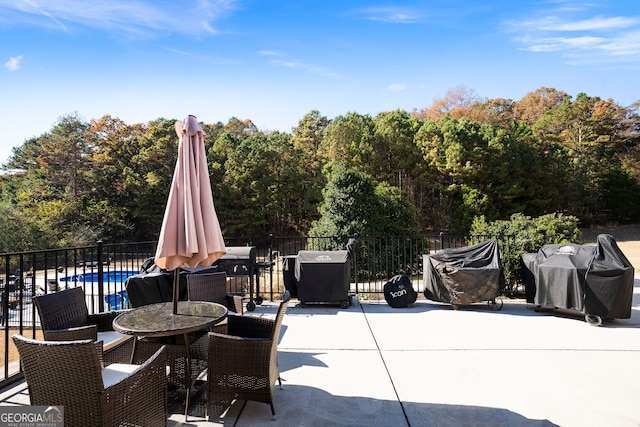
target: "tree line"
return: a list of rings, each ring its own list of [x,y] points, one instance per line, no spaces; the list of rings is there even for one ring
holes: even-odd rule
[[[540,88],[515,101],[508,99],[483,99],[465,87],[456,87],[423,110],[382,112],[374,116],[352,112],[329,119],[316,110],[307,113],[290,133],[258,129],[249,119],[232,118],[226,123],[202,123],[215,205],[225,236],[361,234],[409,234],[433,231],[467,233],[478,218],[488,221],[506,219],[516,213],[534,217],[554,212],[576,216],[582,225],[612,222],[634,222],[640,220],[640,101],[623,107],[610,100],[581,93],[574,97],[553,88]],[[82,245],[100,239],[114,242],[154,240],[158,236],[177,155],[176,119],[158,118],[147,123],[129,124],[109,115],[86,121],[74,113],[60,118],[50,131],[17,146],[5,167],[25,169],[25,174],[0,176],[0,252]]]

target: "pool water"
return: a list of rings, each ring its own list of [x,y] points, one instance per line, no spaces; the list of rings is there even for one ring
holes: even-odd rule
[[[104,296],[106,306],[105,308],[109,310],[120,310],[124,309],[128,307],[128,296],[126,290],[122,290],[113,294],[109,294]]]
[[[125,283],[127,278],[140,273],[138,271],[128,270],[112,270],[112,271],[103,271],[103,283],[115,283],[120,284]],[[98,272],[88,272],[60,278],[60,281],[65,282],[91,282],[98,283]]]
[[[129,277],[140,273],[138,271],[130,270],[112,270],[103,272],[103,285],[105,290],[104,294],[105,310],[119,310],[127,308],[128,304],[128,300],[127,291],[123,289],[124,284]],[[98,272],[87,272],[59,278],[60,282],[68,285],[71,283],[82,286],[87,294],[87,302],[96,305],[95,299],[98,295],[91,295],[88,293],[97,293],[99,274]],[[113,292],[114,288],[120,288],[120,291]],[[90,301],[93,297],[94,301]]]

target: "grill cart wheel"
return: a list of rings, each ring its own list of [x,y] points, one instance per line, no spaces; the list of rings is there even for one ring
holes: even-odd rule
[[[503,302],[502,298],[498,298],[496,299],[490,300],[487,302],[489,307],[492,311],[497,311],[501,310],[503,306]]]
[[[585,320],[589,325],[594,326],[601,326],[603,322],[603,320],[601,316],[590,314],[586,314],[585,316]]]

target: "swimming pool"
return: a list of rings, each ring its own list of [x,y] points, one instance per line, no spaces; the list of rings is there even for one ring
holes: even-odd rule
[[[111,270],[104,271],[102,276],[103,286],[104,310],[108,311],[113,310],[120,310],[128,307],[128,297],[124,284],[128,277],[139,274],[139,271],[129,270]],[[87,272],[59,278],[59,284],[61,288],[70,287],[82,286],[84,290],[87,304],[90,312],[97,312],[99,307],[99,272]]]
[[[128,270],[111,270],[103,272],[103,282],[108,283],[115,283],[120,284],[125,283],[127,278],[140,273],[138,271]],[[98,282],[99,274],[98,272],[88,272],[86,273],[82,273],[70,276],[62,277],[58,280],[62,282]]]

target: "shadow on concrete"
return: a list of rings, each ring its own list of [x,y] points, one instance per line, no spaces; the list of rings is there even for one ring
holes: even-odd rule
[[[304,366],[328,368],[328,365],[316,358],[316,356],[326,354],[326,352],[295,352],[282,350],[278,350],[279,360],[279,370],[281,374],[287,371],[296,369]]]
[[[223,423],[238,426],[324,426],[331,425],[354,426],[437,426],[441,427],[456,426],[558,426],[548,420],[531,419],[506,409],[476,406],[394,401],[352,396],[337,396],[318,388],[296,385],[285,385],[281,391],[277,386],[274,395],[274,404],[277,416],[276,421],[272,419],[269,406],[263,403],[238,401],[231,405],[240,407],[230,409]]]

